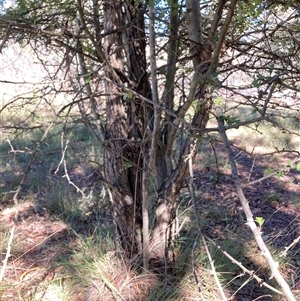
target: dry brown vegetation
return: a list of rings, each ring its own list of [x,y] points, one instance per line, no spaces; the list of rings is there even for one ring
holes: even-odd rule
[[[14,230],[10,253],[1,285],[1,300],[90,300],[202,300],[219,300],[219,294],[204,246],[200,238],[195,241],[198,229],[194,221],[194,210],[187,190],[183,189],[179,223],[183,226],[176,245],[177,263],[167,272],[155,261],[150,262],[152,272],[143,275],[139,269],[141,258],[137,257],[130,262],[123,261],[113,239],[114,226],[105,194],[93,184],[97,183],[97,167],[79,155],[91,140],[83,128],[74,131],[70,149],[78,153],[68,157],[68,173],[70,181],[86,192],[90,191],[89,198],[83,199],[81,193],[68,183],[64,170],[54,173],[61,155],[59,144],[45,142],[45,149],[36,156],[22,191],[20,204],[14,205],[12,198],[14,190],[22,178],[26,164],[26,152],[13,152],[7,141],[3,140],[1,147],[2,159],[1,172],[1,262],[5,257],[10,234]],[[225,153],[217,137],[211,138],[209,143],[204,143],[193,165],[195,176],[194,180],[197,205],[196,211],[200,218],[202,232],[208,242],[208,248],[226,296],[232,300],[280,300],[281,296],[262,286],[248,274],[244,274],[240,268],[217,249],[216,244],[263,280],[276,288],[275,282],[270,277],[269,269],[257,248],[249,229],[245,225],[243,213],[235,194]],[[280,177],[274,176],[245,188],[254,215],[265,219],[262,228],[263,236],[280,266],[280,270],[291,286],[295,296],[300,296],[299,242],[292,246],[294,240],[299,238],[300,194],[300,172],[291,167]],[[274,153],[267,155],[246,151],[236,146],[235,153],[240,175],[244,181],[250,182],[263,176],[267,169],[278,170],[297,157],[298,153]],[[244,140],[235,135],[235,143],[242,148]],[[248,135],[248,142],[261,147],[253,137],[252,143]],[[56,155],[54,161],[46,153]],[[296,139],[292,147],[298,148]],[[285,249],[291,246],[286,253]]]

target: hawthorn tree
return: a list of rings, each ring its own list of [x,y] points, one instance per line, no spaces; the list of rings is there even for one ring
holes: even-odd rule
[[[0,18],[1,40],[0,50],[13,41],[30,45],[44,65],[52,80],[61,80],[61,87],[52,89],[75,95],[62,109],[78,106],[85,123],[95,135],[104,151],[104,165],[102,171],[102,180],[109,192],[118,239],[128,258],[143,253],[144,268],[148,269],[150,260],[159,260],[167,264],[175,260],[173,241],[178,233],[178,220],[179,194],[186,182],[189,172],[189,166],[195,157],[203,138],[210,132],[220,132],[224,134],[227,130],[264,121],[283,128],[270,109],[278,104],[274,96],[276,92],[284,92],[292,97],[298,93],[299,71],[298,59],[300,46],[298,9],[296,1],[242,1],[232,0],[206,1],[190,0],[148,1],[130,0],[126,1],[94,0],[61,1],[55,0],[35,1],[19,0],[13,5],[3,10]],[[239,96],[237,105],[246,105],[253,108],[253,116],[231,116],[221,105],[226,93]],[[42,55],[45,51],[58,54],[61,59],[56,66],[47,65]],[[215,118],[221,125],[214,127],[206,127],[210,118]],[[157,197],[150,207],[150,192]],[[283,108],[279,117],[286,117],[286,112]]]

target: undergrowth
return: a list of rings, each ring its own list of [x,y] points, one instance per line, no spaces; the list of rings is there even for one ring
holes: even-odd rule
[[[230,300],[242,300],[243,296],[250,296],[264,300],[275,300],[280,297],[271,291],[260,286],[251,274],[245,273],[230,259],[221,250],[230,254],[233,258],[262,279],[275,286],[274,282],[269,281],[268,269],[259,253],[249,232],[245,229],[243,215],[234,198],[214,198],[213,196],[220,183],[229,181],[229,168],[225,153],[219,149],[217,136],[210,136],[202,145],[201,152],[196,159],[195,181],[197,208],[193,208],[187,189],[182,191],[179,224],[183,226],[175,245],[176,263],[167,270],[161,268],[152,263],[150,272],[146,273],[140,268],[142,259],[138,256],[129,262],[122,259],[122,251],[118,249],[109,201],[104,188],[99,179],[98,170],[103,162],[102,150],[93,134],[74,117],[73,122],[58,122],[51,130],[43,142],[39,143],[48,126],[47,122],[32,131],[21,129],[5,132],[0,145],[0,154],[3,159],[0,166],[1,258],[3,263],[14,217],[17,211],[19,217],[12,243],[11,254],[0,289],[1,300],[58,300],[62,301],[101,300],[146,300],[150,301],[159,300],[173,301],[180,300],[220,300],[220,293],[217,288],[212,270],[212,264],[226,294]],[[297,142],[277,128],[261,123],[254,129],[242,129],[232,138],[238,139],[240,147],[257,146],[291,148],[295,149],[299,146]],[[300,277],[292,274],[297,270],[293,257],[299,256],[296,251],[288,253],[292,256],[281,257],[281,251],[285,248],[274,245],[275,237],[268,233],[265,237],[282,270],[288,275],[292,275],[291,286],[296,285]],[[281,204],[281,194],[274,192],[264,194],[264,202],[273,206],[274,200]],[[201,229],[203,236],[207,238],[207,248],[200,239],[199,230],[194,221],[195,209],[201,220]],[[14,193],[25,175],[26,177],[19,196],[19,205],[13,202]],[[265,133],[260,137],[271,137],[262,139],[256,137],[258,132]],[[30,162],[30,172],[25,173]],[[35,151],[34,161],[30,161]],[[42,120],[39,116],[37,124]]]

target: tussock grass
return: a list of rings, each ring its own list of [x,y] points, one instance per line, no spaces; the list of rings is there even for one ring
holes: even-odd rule
[[[194,248],[197,229],[188,193],[183,190],[179,220],[184,223],[181,234],[176,243],[177,263],[170,268],[167,275],[162,269],[155,269],[144,275],[140,267],[141,258],[137,256],[130,263],[123,260],[114,240],[114,229],[108,200],[99,182],[94,182],[93,173],[103,162],[102,150],[90,131],[78,122],[77,116],[73,116],[67,123],[60,119],[53,127],[43,143],[41,143],[19,197],[20,205],[29,202],[32,209],[22,216],[19,222],[25,225],[38,221],[42,224],[51,221],[62,223],[65,230],[43,240],[35,240],[20,231],[14,237],[12,248],[12,261],[20,257],[19,264],[22,271],[10,266],[4,282],[0,287],[0,300],[6,301],[11,300],[76,301],[121,300],[132,301],[145,300],[149,301],[220,300],[220,295],[217,289],[206,250],[200,240]],[[20,128],[6,132],[7,140],[3,138],[0,144],[0,156],[5,159],[0,162],[0,205],[2,217],[7,209],[13,213],[16,207],[12,200],[15,189],[22,179],[32,155],[48,125],[48,119],[41,114],[27,119],[25,115],[20,119],[16,116],[9,120],[8,125],[20,125]],[[207,199],[201,183],[196,183],[198,188],[196,195],[199,208],[196,208],[201,220],[203,233],[245,266],[263,276],[267,269],[264,263],[260,262],[256,247],[249,238],[249,233],[240,231],[244,226],[241,212],[234,227],[230,208],[220,200]],[[243,148],[261,147],[265,150],[277,148],[296,149],[299,145],[299,139],[265,123],[260,123],[255,127],[232,130],[229,136]],[[233,296],[242,291],[248,292],[250,287],[259,287],[249,275],[244,275],[239,268],[212,244],[208,242],[208,249],[212,257],[217,275],[227,295]],[[215,185],[220,180],[216,166],[219,165],[219,171],[225,180],[229,173],[229,169],[226,154],[217,149],[214,154],[205,140],[202,146],[201,154],[195,162],[198,170],[207,174],[204,184]],[[21,282],[22,275],[32,269],[32,261],[40,268],[39,276],[46,270],[50,273],[36,282]],[[276,237],[270,237],[270,245],[282,269],[296,269],[288,258],[282,259],[278,250],[272,244]],[[10,228],[9,224],[0,225],[1,260],[5,254]],[[238,107],[227,112],[233,116],[252,116],[249,108]],[[287,117],[284,121],[296,131],[300,125]],[[277,194],[265,194],[265,202],[272,202]],[[59,164],[64,154],[67,171]],[[218,139],[217,135],[210,135],[209,142]],[[258,293],[271,295],[269,291],[262,290]],[[66,171],[73,184],[68,183]],[[39,126],[30,131],[29,126]],[[29,293],[28,286],[33,288]],[[68,147],[64,149],[68,140]]]
[[[65,275],[69,275],[71,280],[69,284],[72,288],[73,296],[70,300],[80,300],[144,300],[149,293],[150,288],[157,283],[157,278],[155,274],[142,274],[134,268],[134,262],[130,263],[126,262],[116,253],[113,240],[108,236],[102,236],[99,234],[86,238],[77,234],[76,245],[68,261],[60,261],[58,264],[63,266]]]

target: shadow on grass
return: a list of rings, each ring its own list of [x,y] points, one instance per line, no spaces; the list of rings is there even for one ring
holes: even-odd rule
[[[196,193],[198,197],[197,211],[203,225],[203,233],[212,239],[236,259],[244,264],[249,270],[253,271],[265,281],[276,287],[277,285],[274,280],[269,280],[270,273],[262,255],[257,248],[251,232],[245,224],[244,214],[238,200],[237,200],[234,186],[230,176],[230,169],[225,159],[226,154],[220,145],[216,143],[215,152],[219,158],[213,161],[199,156],[198,161],[202,163],[197,166],[195,173]],[[299,274],[299,243],[292,245],[293,241],[300,236],[299,225],[300,207],[295,200],[299,200],[300,190],[299,184],[300,178],[300,172],[293,168],[289,173],[279,178],[273,177],[245,188],[244,193],[249,201],[254,217],[262,217],[264,221],[262,228],[263,236],[274,258],[278,262],[281,272],[295,293],[299,292],[300,283]],[[227,258],[228,264],[223,265],[219,260],[225,257],[214,246],[210,247],[215,251],[213,259],[217,268],[221,275],[225,275],[225,285],[232,293],[236,292],[236,300],[253,300],[258,297],[262,300],[278,300],[282,297],[262,288],[250,275],[244,275],[239,268],[232,275],[228,272],[233,263]],[[275,170],[296,156],[289,153],[278,158],[255,155],[255,160],[248,154],[240,149],[234,148],[235,155],[241,180],[245,182],[251,182],[263,176],[266,169],[271,167]],[[207,145],[205,154],[213,153],[211,147]],[[285,257],[283,253],[289,246],[291,247]],[[218,169],[215,162],[219,164]]]
[[[177,262],[166,274],[161,267],[155,269],[148,275],[141,275],[134,266],[140,263],[140,257],[134,262],[126,262],[119,257],[113,241],[114,229],[108,203],[105,197],[99,198],[102,186],[93,181],[93,168],[98,165],[89,166],[89,161],[96,159],[91,138],[85,130],[78,128],[72,134],[71,148],[65,153],[68,171],[71,181],[84,191],[85,198],[69,184],[62,169],[55,173],[62,155],[59,131],[44,142],[32,164],[30,172],[21,192],[20,210],[10,259],[6,271],[4,286],[1,293],[3,301],[24,299],[39,296],[41,300],[51,300],[49,289],[58,289],[59,300],[127,300],[167,300],[174,301],[200,298],[199,287],[207,300],[218,300],[218,291],[212,275],[208,258],[202,243],[198,242],[195,250],[195,257],[191,257],[197,231],[192,211],[188,216],[190,221],[183,230],[176,246]],[[226,164],[226,155],[220,149],[217,154],[224,157],[219,162],[223,164],[218,175],[213,161],[195,171],[195,181],[200,197],[196,209],[201,219],[204,235],[212,239],[237,260],[243,263],[248,269],[253,270],[264,280],[268,281],[269,272],[246,227],[242,211],[235,198],[235,193]],[[281,258],[279,253],[299,235],[297,210],[290,208],[292,199],[297,200],[298,191],[284,186],[275,179],[247,188],[245,191],[255,216],[262,216],[265,221],[263,228],[264,236],[280,264],[286,279],[291,280],[291,286],[296,290],[299,286],[299,268],[294,267],[299,261],[299,243],[289,252],[287,258]],[[15,148],[25,152],[11,152],[8,144],[1,146],[1,153],[5,159],[2,163],[0,172],[2,221],[1,235],[4,243],[0,253],[3,258],[16,208],[12,204],[11,199],[14,191],[22,178],[30,157],[30,151],[36,146],[36,142],[25,144],[31,139],[27,137],[15,142]],[[231,300],[275,300],[275,296],[264,296],[272,294],[254,281],[249,275],[245,275],[213,245],[209,244],[209,249],[219,277],[228,296],[233,296]],[[238,161],[241,174],[246,176],[251,168],[252,162],[248,155],[239,154]],[[257,160],[258,165],[251,170],[253,179],[261,176],[263,163]],[[297,183],[299,174],[294,171],[292,182]],[[182,202],[182,210],[188,208],[190,204]],[[194,275],[198,277],[200,288],[196,283]],[[32,139],[38,141],[41,133]],[[88,153],[88,157],[84,158],[82,154]],[[218,183],[214,182],[217,175]]]

